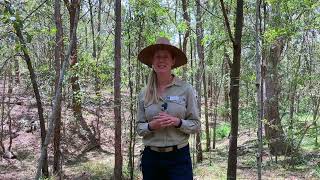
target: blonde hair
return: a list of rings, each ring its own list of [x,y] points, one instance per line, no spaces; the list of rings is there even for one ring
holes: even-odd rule
[[[151,73],[150,73],[147,85],[144,99],[144,103],[145,105],[149,103],[157,103],[159,102],[159,98],[157,90],[157,75],[155,71],[153,69]]]

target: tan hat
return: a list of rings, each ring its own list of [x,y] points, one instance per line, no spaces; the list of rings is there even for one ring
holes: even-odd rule
[[[148,46],[141,50],[139,54],[138,55],[138,60],[147,65],[150,67],[152,67],[152,59],[155,52],[160,49],[160,50],[165,49],[169,50],[173,55],[175,59],[175,63],[172,68],[173,69],[181,66],[187,63],[187,58],[185,54],[185,53],[178,48],[172,45],[168,39],[163,37],[159,37],[156,42],[155,44]]]

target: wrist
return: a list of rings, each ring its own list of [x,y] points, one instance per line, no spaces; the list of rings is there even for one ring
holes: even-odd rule
[[[182,119],[178,119],[179,122],[178,125],[174,126],[177,128],[180,128],[182,124]]]
[[[152,131],[152,129],[149,123],[148,122],[148,126],[147,126],[149,131]]]

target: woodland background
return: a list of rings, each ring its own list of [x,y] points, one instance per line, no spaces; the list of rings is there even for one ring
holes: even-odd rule
[[[320,33],[320,2],[316,0],[194,0],[81,0],[0,0],[0,113],[1,120],[0,143],[0,179],[143,179],[139,170],[139,155],[143,146],[135,131],[137,96],[146,83],[150,69],[136,60],[138,52],[161,36],[167,37],[187,54],[189,64],[178,69],[174,73],[194,86],[198,93],[198,103],[201,110],[202,132],[190,138],[195,179],[320,179],[319,115],[320,95]]]

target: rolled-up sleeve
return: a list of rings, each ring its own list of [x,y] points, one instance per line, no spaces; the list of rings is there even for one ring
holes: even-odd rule
[[[198,133],[201,129],[201,124],[199,116],[199,110],[197,104],[196,95],[195,97],[195,92],[192,86],[190,85],[187,90],[187,98],[186,111],[186,115],[185,119],[181,119],[182,123],[179,129],[183,132],[187,134],[191,134]]]
[[[137,132],[139,136],[144,136],[149,134],[153,132],[149,130],[147,121],[146,120],[144,105],[143,97],[143,93],[141,92],[139,95],[138,100],[137,117],[136,126],[137,124]]]

